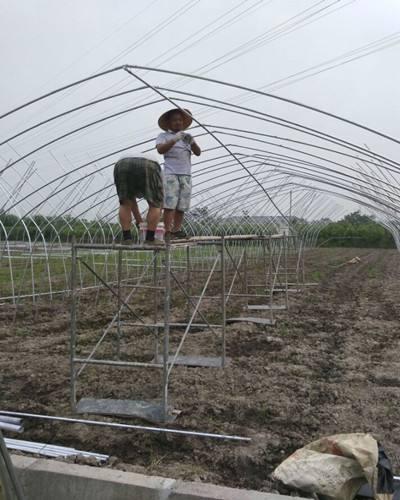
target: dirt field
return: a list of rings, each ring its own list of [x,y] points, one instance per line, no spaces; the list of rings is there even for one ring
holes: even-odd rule
[[[371,432],[381,441],[391,459],[396,472],[400,474],[400,327],[400,258],[397,251],[345,249],[320,250],[307,258],[308,280],[319,281],[319,286],[306,288],[301,294],[291,294],[291,308],[289,313],[282,314],[277,326],[264,328],[248,325],[232,325],[228,327],[227,352],[232,361],[226,369],[179,368],[170,381],[174,407],[183,411],[173,426],[193,430],[235,434],[254,438],[247,444],[92,428],[73,425],[27,421],[23,438],[73,446],[116,456],[111,465],[120,469],[262,490],[274,489],[269,475],[281,461],[297,448],[323,435],[348,432]],[[20,312],[15,327],[11,328],[12,310],[6,306],[0,307],[0,408],[69,416],[68,311],[64,305],[40,306],[32,325],[32,311]],[[122,370],[95,372],[89,370],[83,380],[84,387],[94,394],[128,397],[135,393],[139,395],[144,381],[156,395],[157,378],[152,371],[145,377],[136,372]],[[88,340],[111,315],[107,308],[95,314],[88,308],[81,325]],[[149,359],[151,344],[144,335],[125,341],[126,354],[138,352],[137,359]],[[212,348],[198,332],[191,339],[192,344]],[[362,258],[359,264],[338,266],[356,256]],[[107,382],[112,372],[112,383]]]

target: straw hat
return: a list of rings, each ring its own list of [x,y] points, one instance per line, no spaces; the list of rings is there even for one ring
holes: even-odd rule
[[[182,116],[184,125],[183,130],[186,130],[192,123],[192,115],[190,111],[191,110],[186,109],[182,110],[178,108],[173,108],[175,109],[171,109],[164,113],[159,117],[158,122],[159,127],[165,131],[169,131],[169,119],[172,113],[176,112],[180,112]]]

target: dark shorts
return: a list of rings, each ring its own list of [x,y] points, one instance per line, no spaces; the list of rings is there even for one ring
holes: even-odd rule
[[[161,208],[163,205],[163,184],[161,174],[161,169],[158,163],[144,158],[126,158],[118,161],[114,168],[114,179],[120,203],[137,198],[143,198],[153,206]]]

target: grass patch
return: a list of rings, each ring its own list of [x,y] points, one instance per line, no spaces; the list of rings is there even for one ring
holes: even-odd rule
[[[319,282],[322,278],[322,272],[317,270],[316,270],[311,273],[311,275],[312,281],[317,282]]]

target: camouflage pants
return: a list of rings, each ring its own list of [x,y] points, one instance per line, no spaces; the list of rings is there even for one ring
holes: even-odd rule
[[[164,188],[165,195],[164,204],[164,208],[169,209],[175,209],[184,212],[188,211],[190,207],[192,186],[191,175],[178,175],[168,174],[165,175]]]

